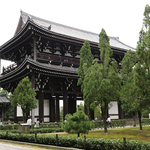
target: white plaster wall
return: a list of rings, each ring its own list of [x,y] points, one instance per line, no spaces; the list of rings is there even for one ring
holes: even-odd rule
[[[44,122],[50,122],[49,117],[44,117]]]
[[[39,100],[37,100],[37,108],[35,110],[35,116],[39,116]]]
[[[116,101],[112,101],[112,103],[111,101],[109,105],[111,105],[111,107],[108,111],[109,115],[114,114],[118,114],[118,102]]]
[[[22,117],[23,116],[21,107],[19,106],[17,106],[17,117]]]
[[[110,114],[110,118],[113,119],[119,119],[119,117],[120,116],[116,115],[111,116]]]
[[[44,100],[44,116],[49,115],[49,100]]]

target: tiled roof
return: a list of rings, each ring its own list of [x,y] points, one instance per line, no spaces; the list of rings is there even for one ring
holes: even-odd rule
[[[75,38],[77,38],[83,40],[87,40],[91,42],[98,43],[99,43],[99,34],[98,34],[91,32],[86,31],[64,25],[60,24],[50,21],[42,19],[26,13],[22,11],[21,12],[21,16],[23,20],[23,23],[21,28],[23,28],[23,27],[27,21],[29,19],[36,24],[41,27],[47,30],[53,31],[53,32],[61,34]],[[116,48],[126,50],[132,49],[130,50],[135,51],[135,48],[129,46],[123,43],[116,37],[109,37],[110,39],[110,44],[112,48]]]
[[[10,101],[6,98],[6,94],[0,94],[0,103],[10,103]]]

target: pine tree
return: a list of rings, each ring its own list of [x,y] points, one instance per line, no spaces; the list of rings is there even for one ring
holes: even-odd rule
[[[78,107],[78,111],[72,115],[71,114],[67,114],[65,117],[65,121],[63,122],[62,126],[67,133],[73,133],[71,134],[77,133],[79,138],[80,134],[80,133],[84,133],[85,134],[86,132],[86,135],[89,131],[91,127],[91,124],[87,115],[85,115],[85,114],[80,107]]]
[[[117,62],[113,59],[111,59],[111,57],[113,53],[110,47],[109,42],[109,38],[106,33],[104,29],[102,29],[99,35],[99,39],[100,57],[100,62],[102,63],[98,64],[96,61],[95,64],[88,68],[88,69],[85,73],[85,78],[83,82],[84,83],[84,87],[83,91],[85,103],[89,103],[91,107],[100,106],[101,108],[102,116],[104,127],[104,132],[107,132],[107,127],[106,122],[107,116],[107,112],[109,108],[108,105],[111,102],[109,101],[117,100],[119,100],[118,99],[120,95],[119,91],[121,86],[121,80],[119,76],[118,75],[118,71],[117,66],[118,68]],[[82,68],[86,68],[85,64]]]
[[[121,97],[120,99],[122,103],[122,109],[128,114],[132,114],[133,116],[134,122],[134,126],[136,126],[135,116],[137,112],[137,109],[136,108],[131,105],[133,105],[132,101],[133,99],[132,95],[129,94],[131,93],[127,91],[130,90],[131,90],[134,83],[133,82],[133,72],[134,66],[136,62],[136,55],[131,52],[133,51],[129,50],[128,50],[123,59],[121,65],[122,68],[120,72],[121,74],[122,83],[123,85],[121,91]]]
[[[92,64],[94,58],[91,52],[91,50],[89,42],[86,40],[85,41],[83,45],[80,50],[80,65],[78,69],[78,75],[80,78],[79,77],[77,85],[81,85],[81,90],[82,92],[84,88],[83,84],[84,78],[84,73],[83,64],[85,63],[87,66],[88,69]]]
[[[23,117],[23,121],[25,122],[28,116],[27,116],[29,112],[33,109],[37,108],[36,101],[37,103],[36,96],[35,98],[36,94],[36,93],[33,88],[32,90],[32,85],[28,77],[26,77],[20,81],[18,85],[14,91],[14,92],[11,99],[13,100],[11,102],[13,106],[20,106],[22,110]]]
[[[80,50],[80,65],[78,69],[78,75],[79,77],[77,85],[81,85],[81,90],[83,93],[84,86],[83,82],[84,80],[84,76],[86,75],[84,75],[86,71],[92,64],[94,58],[92,54],[89,42],[86,40],[85,41],[83,45]],[[88,115],[91,121],[91,115],[92,109],[90,108],[90,104],[86,104],[85,102],[85,104],[87,107],[88,111]],[[86,65],[86,69],[83,69],[83,66]]]

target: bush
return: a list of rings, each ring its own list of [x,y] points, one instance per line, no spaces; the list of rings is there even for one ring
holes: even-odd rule
[[[38,128],[40,129],[30,129],[30,133],[32,134],[37,133],[46,133],[59,132],[63,132],[65,131],[61,128],[42,128],[44,129]],[[12,130],[9,132],[14,133],[22,133],[18,130]]]
[[[84,149],[95,150],[101,149],[106,150],[124,150],[124,144],[122,140],[114,140],[104,139],[88,138],[85,140],[84,138],[70,137],[65,137],[63,136],[56,138],[56,136],[49,136],[37,135],[37,139],[35,139],[35,135],[31,134],[22,134],[8,133],[7,135],[7,132],[0,132],[0,139],[14,140],[17,141],[28,142],[41,144],[45,144],[61,146],[66,147],[71,147]],[[129,150],[139,150],[137,149],[144,150],[150,150],[150,144],[148,143],[135,141],[131,141],[127,140],[126,143],[126,149]]]
[[[111,122],[111,126],[114,127],[124,127],[126,124],[126,120],[122,120],[120,119],[118,120],[112,120]],[[93,121],[94,127],[92,128],[103,128],[103,121]]]
[[[142,120],[141,120],[143,125],[150,125],[150,119],[148,118],[142,118]]]

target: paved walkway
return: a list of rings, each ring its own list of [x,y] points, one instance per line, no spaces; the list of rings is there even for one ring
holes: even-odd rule
[[[36,150],[31,148],[26,148],[19,146],[15,145],[14,147],[14,145],[9,143],[10,144],[5,144],[0,142],[0,150]]]
[[[46,145],[33,143],[29,143],[16,141],[6,140],[0,139],[0,150],[38,150],[36,149],[41,150],[48,150],[46,149],[55,150],[82,150],[77,148],[63,147],[49,145]]]

